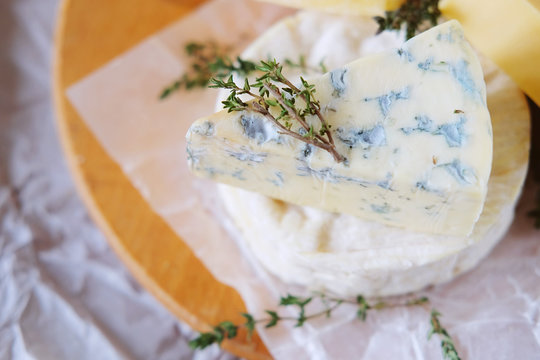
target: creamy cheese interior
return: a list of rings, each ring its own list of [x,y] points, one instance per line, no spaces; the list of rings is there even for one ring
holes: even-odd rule
[[[503,236],[512,220],[514,207],[524,179],[528,162],[529,114],[525,99],[515,84],[491,63],[482,58],[482,65],[487,86],[487,100],[493,126],[494,156],[484,209],[470,236],[440,236],[417,233],[360,220],[352,216],[335,214],[307,207],[296,206],[237,188],[220,185],[220,192],[227,209],[255,256],[271,272],[286,282],[303,285],[315,290],[329,291],[344,296],[352,296],[359,293],[370,295],[391,295],[417,290],[428,285],[445,281],[475,265]],[[373,37],[376,27],[370,19],[340,17],[310,12],[304,12],[282,21],[271,29],[243,53],[244,58],[257,60],[271,56],[279,60],[304,58],[311,72],[316,73],[321,61],[330,69],[337,68],[363,55],[399,45],[399,40],[393,32]],[[298,69],[287,69],[289,77],[294,76]]]

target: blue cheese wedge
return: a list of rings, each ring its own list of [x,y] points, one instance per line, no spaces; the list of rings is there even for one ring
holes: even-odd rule
[[[483,209],[492,160],[492,130],[481,66],[475,54],[465,39],[460,25],[455,21],[449,21],[413,38],[398,48],[362,58],[325,74],[311,77],[309,81],[315,85],[324,116],[330,125],[338,152],[348,160],[338,164],[329,153],[280,133],[277,128],[256,112],[247,111],[228,113],[224,111],[196,121],[187,133],[189,164],[196,175],[239,187],[292,203],[355,216],[363,219],[418,232],[457,236],[465,236],[471,233]]]

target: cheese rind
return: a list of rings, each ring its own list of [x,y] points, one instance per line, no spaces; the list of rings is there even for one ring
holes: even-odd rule
[[[350,214],[364,219],[419,232],[463,236],[471,232],[483,208],[492,159],[492,134],[481,67],[476,56],[464,38],[458,22],[451,21],[432,29],[406,42],[401,48],[362,58],[323,75],[309,78],[317,90],[316,95],[322,106],[322,113],[331,127],[337,150],[347,158],[346,162],[337,164],[328,152],[282,134],[260,114],[250,111],[228,113],[223,111],[195,122],[187,135],[189,160],[193,173],[220,182],[259,192],[268,196],[295,204],[316,207],[327,211]],[[316,127],[315,117],[309,120]]]

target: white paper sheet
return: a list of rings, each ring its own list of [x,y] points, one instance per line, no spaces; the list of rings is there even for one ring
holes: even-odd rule
[[[194,40],[202,41],[212,39],[230,45],[230,39],[238,39],[235,44],[238,50],[274,21],[288,12],[284,9],[245,0],[215,0],[161,32],[149,38],[68,89],[68,96],[82,117],[114,160],[120,164],[126,174],[152,206],[184,240],[217,278],[237,289],[251,312],[258,316],[263,315],[263,310],[275,308],[280,295],[302,291],[282,284],[253,262],[241,242],[235,242],[234,227],[225,220],[213,184],[193,177],[187,170],[184,135],[193,120],[212,111],[217,93],[211,90],[196,90],[173,95],[164,101],[158,101],[157,96],[164,87],[183,72],[187,63],[182,51],[183,43]],[[533,360],[540,351],[540,235],[524,215],[531,204],[522,206],[510,234],[478,268],[450,283],[424,292],[444,315],[443,321],[454,338],[463,358],[486,359],[520,358]],[[436,359],[441,357],[438,340],[426,341],[429,313],[423,309],[394,309],[371,314],[365,324],[355,320],[355,307],[345,306],[329,319],[319,320],[296,329],[286,326],[259,331],[271,353],[278,359],[333,359],[337,358],[390,359]]]

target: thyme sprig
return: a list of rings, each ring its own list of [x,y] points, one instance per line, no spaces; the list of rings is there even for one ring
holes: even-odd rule
[[[230,90],[230,94],[226,100],[222,102],[224,106],[229,112],[236,111],[251,110],[261,114],[268,120],[278,127],[279,133],[291,136],[306,143],[328,151],[338,163],[343,162],[346,158],[338,153],[330,130],[331,126],[326,121],[321,112],[320,102],[316,100],[314,95],[316,91],[315,86],[301,77],[302,89],[296,86],[282,74],[283,66],[275,60],[261,61],[255,68],[262,73],[253,84],[246,79],[243,87],[239,87],[234,81],[232,74],[226,81],[215,78],[211,79],[211,88],[221,88]],[[320,127],[317,129],[307,121],[308,116],[315,116],[320,121]],[[254,101],[244,102],[238,95],[249,95]],[[275,116],[272,112],[272,108],[279,109],[279,115]],[[297,100],[301,99],[304,104],[303,108]]]
[[[245,328],[250,339],[257,324],[261,324],[268,328],[274,327],[283,322],[294,322],[296,327],[301,327],[308,321],[318,318],[331,316],[333,312],[343,304],[351,304],[356,306],[356,317],[361,321],[366,321],[368,312],[399,307],[426,306],[430,300],[426,297],[413,298],[403,302],[397,302],[391,303],[383,301],[371,303],[363,296],[359,295],[353,300],[330,297],[322,293],[317,293],[310,297],[297,297],[289,294],[280,298],[279,306],[296,308],[296,316],[284,316],[273,310],[265,310],[267,317],[256,319],[253,315],[246,313],[241,314],[245,321],[241,324],[235,324],[230,321],[224,321],[213,327],[211,331],[201,333],[188,344],[194,349],[203,349],[213,344],[220,344],[226,339],[231,339],[237,336],[240,328]],[[449,334],[441,325],[439,319],[440,313],[432,309],[430,319],[431,326],[428,336],[428,340],[435,334],[441,338],[441,348],[444,359],[451,360],[460,360],[457,351]],[[307,306],[316,299],[320,300],[323,309],[311,314],[307,314]]]
[[[448,333],[446,329],[441,326],[439,318],[442,315],[436,310],[432,308],[430,319],[431,328],[428,334],[428,341],[435,333],[439,336],[441,340],[441,347],[443,354],[444,359],[451,360],[461,360],[456,349],[452,339]]]
[[[189,70],[176,80],[162,90],[159,97],[160,99],[164,99],[174,92],[183,88],[189,90],[197,87],[202,88],[207,87],[212,78],[225,78],[233,74],[242,76],[246,76],[255,70],[256,63],[238,57],[234,60],[229,57],[226,53],[228,49],[227,47],[220,47],[215,43],[210,41],[205,43],[190,42],[185,45],[185,51],[191,61]]]
[[[190,42],[185,45],[184,50],[191,62],[187,72],[164,88],[159,95],[159,99],[164,99],[176,91],[183,89],[190,90],[196,88],[205,88],[209,85],[212,78],[224,79],[234,74],[243,77],[247,76],[256,70],[257,63],[244,59],[239,56],[233,59],[226,54],[230,47],[224,46],[219,46],[214,42],[208,41],[206,42]],[[308,66],[304,55],[300,55],[297,61],[288,58],[284,59],[284,64],[291,68],[298,68],[303,72],[311,71],[313,72],[324,73],[328,71],[322,59],[317,67]]]
[[[437,21],[441,14],[439,7],[439,0],[406,0],[398,9],[391,11],[386,11],[384,17],[380,16],[373,17],[379,26],[377,33],[378,34],[385,30],[400,30],[404,24],[406,28],[406,36],[407,40],[415,36],[427,23],[431,26],[437,25]]]

